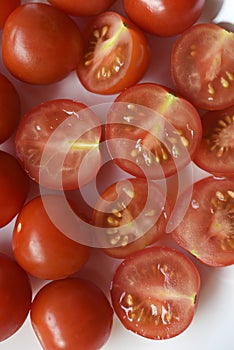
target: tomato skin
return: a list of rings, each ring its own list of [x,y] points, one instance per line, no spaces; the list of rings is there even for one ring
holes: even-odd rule
[[[189,252],[206,265],[217,267],[221,267],[234,264],[233,224],[234,192],[234,178],[217,178],[210,176],[194,183],[192,197],[187,211],[181,222],[172,233],[172,237],[179,246]],[[186,191],[181,198],[181,205],[186,197]]]
[[[217,24],[211,23],[204,23],[194,25],[188,29],[179,36],[174,44],[171,55],[171,75],[177,91],[190,101],[197,107],[206,110],[221,110],[229,107],[234,104],[234,72],[233,67],[234,61],[233,57],[234,43],[234,33],[226,30]]]
[[[136,83],[143,77],[149,65],[150,53],[148,42],[142,31],[131,22],[116,12],[112,11],[107,11],[95,17],[92,22],[88,25],[87,29],[84,34],[84,54],[77,69],[78,76],[81,82],[87,90],[95,93],[107,95],[111,94],[115,94]]]
[[[62,11],[52,6],[42,3],[27,3],[16,8],[8,18],[4,26],[2,46],[2,53],[4,62],[9,71],[18,79],[31,84],[50,84],[65,78],[69,73],[75,69],[78,64],[82,54],[82,50],[81,35],[78,27],[72,19]]]
[[[153,180],[168,177],[185,167],[193,158],[201,139],[202,132],[202,128],[199,114],[192,104],[166,87],[155,83],[139,83],[121,92],[116,98],[108,114],[105,128],[107,143],[110,153],[116,164],[125,171],[134,176],[141,177],[146,177]]]
[[[81,269],[88,259],[90,254],[90,247],[82,245],[70,239],[62,232],[58,229],[48,215],[43,201],[47,201],[48,205],[59,205],[61,199],[59,196],[47,195],[49,196],[37,197],[25,205],[19,214],[16,221],[13,232],[12,243],[13,252],[16,260],[21,267],[26,271],[37,278],[54,280],[64,278],[72,274]]]
[[[21,167],[17,159],[12,155],[4,151],[0,151],[0,194],[1,192],[0,201],[0,207],[5,209],[0,211],[0,227],[3,227],[9,223],[13,219],[23,206],[28,194],[29,190],[29,186],[30,182],[28,177]]]
[[[12,336],[23,324],[29,312],[31,306],[32,292],[31,285],[27,274],[13,259],[6,255],[0,252],[0,342],[1,342]]]
[[[109,302],[103,292],[91,282],[78,278],[68,278],[63,280],[51,282],[43,287],[37,294],[33,301],[31,311],[31,320],[33,328],[43,348],[47,350],[58,350],[62,348],[65,350],[76,350],[78,345],[80,350],[93,350],[100,349],[108,339],[111,331],[113,316],[113,312]]]
[[[61,9],[67,13],[74,16],[90,16],[97,15],[102,12],[106,11],[116,0],[100,0],[98,1],[94,0],[90,0],[86,2],[82,0],[49,0],[50,3],[55,6]]]
[[[224,110],[216,111],[211,111],[206,113],[202,116],[203,134],[202,140],[196,152],[194,159],[195,164],[202,169],[216,176],[234,177],[234,158],[233,143],[234,121],[234,105]]]
[[[114,275],[111,287],[111,296],[113,308],[119,319],[126,329],[146,338],[158,340],[171,338],[176,336],[185,331],[192,322],[196,310],[200,287],[200,274],[193,262],[184,254],[174,249],[157,246],[141,250],[125,258],[118,267]]]
[[[144,248],[149,245],[154,243],[159,240],[164,236],[171,210],[170,204],[166,196],[164,197],[163,190],[153,182],[150,182],[145,179],[135,178],[131,178],[126,180],[115,183],[110,186],[102,193],[100,198],[94,207],[92,219],[92,225],[104,228],[102,239],[103,252],[112,257],[122,259],[136,251]],[[132,198],[128,204],[129,198],[126,194],[128,190]],[[143,219],[146,224],[142,226]],[[119,197],[116,202],[117,192]]]
[[[189,0],[191,1],[183,0],[176,1],[166,0],[161,0],[157,2],[149,0],[123,0],[124,9],[131,20],[144,30],[153,34],[164,37],[177,35],[195,23],[200,16],[204,7],[205,0]]]
[[[95,177],[100,165],[100,158],[99,143],[101,135],[101,131],[100,122],[98,118],[87,106],[82,103],[68,99],[58,99],[44,102],[35,107],[23,116],[18,127],[15,140],[16,150],[17,156],[28,175],[36,182],[45,187],[60,190],[70,190],[75,189],[89,182]]]
[[[20,5],[21,1],[22,0],[1,0],[0,5],[0,28],[1,30],[4,26],[5,22],[7,18],[14,9]]]
[[[17,91],[14,86],[8,78],[2,74],[0,74],[0,144],[7,140],[13,133],[15,131],[20,119],[21,103],[19,95]]]

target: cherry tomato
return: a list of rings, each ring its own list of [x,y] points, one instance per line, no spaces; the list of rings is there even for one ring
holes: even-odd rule
[[[7,18],[14,9],[20,5],[21,1],[19,0],[1,0],[0,5],[0,28],[1,30],[4,26],[5,22]]]
[[[0,144],[7,140],[11,136],[15,130],[19,122],[21,109],[21,105],[19,95],[17,91],[9,79],[0,73]]]
[[[33,328],[43,348],[49,350],[57,350],[61,349],[68,350],[77,350],[77,346],[81,350],[95,350],[99,349],[105,344],[109,337],[112,326],[113,316],[113,312],[108,300],[102,291],[91,282],[78,278],[69,278],[59,281],[53,281],[43,287],[34,298],[31,310],[31,320]]]
[[[218,176],[224,175],[227,176],[234,176],[234,141],[233,137],[234,133],[234,106],[233,106],[221,111],[212,111],[208,112],[202,117],[203,131],[203,135],[202,140],[198,149],[195,155],[194,161],[199,167],[208,172]]]
[[[106,132],[107,144],[112,157],[117,164],[125,171],[135,176],[141,177],[145,176],[151,179],[156,179],[170,176],[186,166],[194,156],[196,150],[200,141],[202,133],[200,117],[194,106],[183,98],[177,96],[166,88],[160,85],[152,83],[142,83],[124,90],[116,99],[107,117],[106,128]]]
[[[179,0],[175,1],[167,0],[154,1],[150,0],[123,0],[124,9],[131,20],[148,32],[164,37],[167,36],[173,36],[182,32],[194,24],[200,16],[204,7],[205,0]]]
[[[224,266],[234,264],[234,231],[233,227],[234,197],[234,179],[217,178],[209,177],[199,181],[194,184],[193,193],[191,201],[185,216],[173,233],[173,237],[178,244],[195,256],[204,263],[211,266]],[[186,199],[186,193],[181,198],[181,202]]]
[[[192,102],[196,106],[208,110],[217,110],[226,108],[234,104],[234,58],[233,54],[234,48],[234,33],[230,32],[215,24],[209,23],[204,23],[195,25],[184,32],[176,41],[173,48],[171,58],[171,67],[172,77],[179,92]]]
[[[23,269],[32,275],[39,278],[53,280],[67,277],[82,268],[88,259],[90,254],[90,247],[82,245],[70,239],[66,236],[66,232],[62,232],[57,228],[56,224],[47,212],[44,203],[45,200],[47,206],[59,208],[60,203],[62,203],[61,197],[53,195],[48,195],[45,197],[36,197],[24,206],[17,218],[13,233],[12,242],[13,252],[16,260]],[[65,212],[59,209],[57,215],[65,216]]]
[[[24,172],[16,158],[12,155],[4,151],[0,151],[0,208],[0,227],[3,227],[9,223],[13,219],[23,206],[28,194],[29,190],[29,179],[26,173]]]
[[[29,312],[31,305],[32,294],[31,285],[28,277],[25,271],[21,269],[15,261],[6,255],[0,252],[0,342],[1,342],[10,337],[22,326]]]
[[[30,111],[21,119],[16,136],[16,149],[17,155],[24,168],[32,179],[46,187],[57,189],[64,189],[68,190],[80,187],[93,179],[96,174],[100,164],[99,142],[101,133],[101,129],[99,120],[94,113],[83,104],[75,101],[63,99],[51,100],[37,106]]]
[[[74,16],[91,16],[96,15],[105,11],[116,1],[114,0],[91,0],[84,2],[86,1],[80,0],[49,0],[50,3],[55,6],[61,9],[67,13]]]
[[[75,69],[81,59],[82,51],[81,35],[78,27],[72,19],[62,11],[52,6],[42,3],[27,3],[18,7],[11,13],[6,22],[4,27],[2,45],[2,53],[4,62],[9,71],[18,79],[31,84],[50,84],[65,78],[69,73]]]
[[[84,55],[78,67],[77,71],[79,79],[86,89],[92,92],[102,94],[114,94],[135,83],[142,78],[148,67],[149,61],[149,46],[146,38],[140,30],[128,20],[115,12],[105,12],[95,17],[92,23],[90,23],[84,35]]]
[[[156,247],[144,249],[133,254],[126,258],[120,265],[114,275],[111,290],[111,297],[114,310],[122,323],[127,329],[147,338],[158,340],[172,338],[185,331],[191,322],[195,313],[200,287],[200,278],[198,270],[191,260],[185,255],[178,251],[170,248]]]
[[[153,182],[149,182],[145,179],[130,178],[130,179],[119,181],[106,189],[102,194],[95,207],[92,222],[94,226],[98,226],[104,228],[101,243],[104,248],[104,252],[109,255],[116,258],[123,258],[135,251],[142,249],[146,246],[151,244],[160,239],[165,233],[166,226],[170,213],[170,207],[168,201],[161,188]]]

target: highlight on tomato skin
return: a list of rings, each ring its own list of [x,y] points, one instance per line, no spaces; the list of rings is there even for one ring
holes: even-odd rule
[[[211,111],[204,114],[201,119],[202,120],[203,132],[202,140],[196,152],[193,160],[198,167],[216,176],[234,177],[234,141],[233,137],[234,133],[234,105],[226,109],[218,111]]]
[[[199,296],[200,288],[200,275],[198,270],[194,263],[184,254],[177,250],[170,248],[155,246],[150,248],[146,248],[130,255],[122,261],[115,272],[112,282],[111,289],[111,298],[114,311],[125,328],[143,337],[155,340],[159,340],[173,338],[185,331],[191,323],[195,314]]]
[[[84,52],[83,57],[77,69],[77,74],[79,79],[82,84],[88,91],[99,94],[108,95],[115,94],[136,83],[143,77],[149,66],[150,52],[148,41],[143,32],[129,20],[118,13],[113,11],[107,11],[95,17],[85,30],[83,39],[84,43]]]
[[[233,71],[234,61],[233,55],[234,47],[234,33],[225,29],[218,25],[213,23],[201,23],[191,27],[181,34],[176,40],[172,49],[171,56],[171,76],[177,90],[197,107],[206,110],[221,110],[229,107],[234,104],[234,69]]]
[[[30,317],[33,329],[40,343],[44,349],[50,349],[57,350],[61,349],[68,350],[94,350],[101,349],[110,337],[113,321],[113,310],[108,299],[101,289],[91,282],[80,278],[74,277],[50,282],[40,289],[33,300]]]
[[[217,267],[222,267],[234,264],[234,218],[233,214],[234,210],[234,177],[229,178],[209,176],[196,182],[193,186],[193,191],[191,200],[187,211],[181,222],[171,234],[176,243],[206,265]],[[185,190],[178,203],[182,205],[187,195]]]

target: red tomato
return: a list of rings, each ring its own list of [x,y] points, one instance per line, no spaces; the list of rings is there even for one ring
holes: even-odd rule
[[[13,335],[23,324],[29,312],[31,306],[32,292],[30,282],[26,272],[21,269],[14,260],[4,254],[0,253],[0,342],[1,342]]]
[[[32,275],[38,278],[55,280],[66,277],[81,269],[88,259],[90,254],[90,247],[82,245],[70,239],[66,236],[66,232],[62,232],[57,228],[56,224],[47,212],[45,207],[44,202],[51,207],[56,206],[57,209],[62,201],[61,197],[53,195],[48,195],[45,197],[36,197],[24,206],[17,218],[13,233],[12,242],[13,252],[16,260],[23,269]],[[57,214],[66,219],[64,211],[60,210]],[[66,226],[69,227],[69,221]]]
[[[73,278],[68,278],[63,280],[50,282],[40,290],[33,301],[31,312],[31,320],[33,328],[43,348],[49,350],[57,350],[61,349],[66,350],[95,350],[99,349],[105,344],[109,337],[112,326],[113,316],[113,312],[109,302],[101,290],[92,283],[83,279]]]
[[[6,66],[11,73],[17,78],[25,82],[33,84],[50,84],[65,78],[69,73],[75,69],[81,59],[82,51],[81,35],[79,29],[72,19],[62,11],[50,5],[41,3],[28,3],[20,6],[10,14],[5,24],[3,34],[2,49],[3,59]]]
[[[192,102],[196,106],[208,110],[217,110],[226,108],[234,104],[234,58],[233,54],[234,48],[234,33],[230,32],[215,24],[208,23],[204,23],[193,26],[182,34],[180,36],[175,43],[172,51],[171,60],[171,67],[172,77],[179,92]]]
[[[79,79],[86,89],[92,92],[102,94],[114,94],[135,83],[142,78],[148,67],[149,61],[149,46],[146,38],[140,30],[128,20],[117,13],[113,12],[105,12],[95,17],[92,23],[89,24],[84,36],[84,55],[78,67],[77,71]]]
[[[169,248],[157,247],[153,247],[144,249],[129,256],[122,262],[115,273],[112,284],[111,291],[112,302],[114,310],[122,323],[127,329],[147,338],[160,340],[174,337],[181,333],[188,327],[192,320],[195,312],[200,286],[200,278],[199,273],[196,267],[188,257],[180,252]]]
[[[212,111],[208,112],[202,117],[203,131],[203,135],[202,140],[198,149],[195,155],[194,162],[201,168],[206,171],[216,175],[234,176],[234,137],[233,139],[234,131],[234,106],[233,106],[221,111]]]
[[[217,178],[209,177],[199,181],[194,184],[193,193],[189,207],[182,221],[173,233],[174,240],[182,247],[206,264],[213,266],[224,266],[234,264],[234,236],[233,223],[234,201],[234,179]],[[186,200],[186,191],[180,201]]]
[[[7,18],[14,9],[20,5],[21,1],[22,0],[1,0],[0,5],[0,29],[2,29],[4,25]]]
[[[91,0],[87,1],[81,0],[49,0],[50,3],[55,6],[61,9],[67,13],[74,16],[89,16],[96,15],[107,10],[115,1],[116,0]]]
[[[116,258],[123,258],[135,251],[142,249],[146,246],[151,244],[158,240],[164,235],[170,212],[170,207],[168,201],[161,188],[157,185],[144,179],[136,179],[132,178],[120,181],[110,186],[103,192],[94,209],[92,224],[105,229],[102,232],[102,238],[99,243],[104,247],[104,252],[109,255]]]
[[[116,99],[107,117],[106,128],[106,132],[107,144],[112,157],[119,166],[125,171],[135,176],[141,177],[145,176],[151,179],[156,179],[170,176],[187,165],[193,157],[200,141],[202,132],[200,117],[196,109],[189,102],[182,98],[175,95],[165,87],[151,83],[138,84],[123,91]]]
[[[17,155],[23,166],[31,178],[43,186],[56,189],[64,189],[68,190],[80,187],[93,179],[96,174],[100,164],[99,142],[101,133],[101,129],[99,120],[94,113],[81,103],[65,99],[51,100],[41,104],[30,111],[23,117],[19,125],[16,137],[16,149]]]
[[[165,0],[156,1],[148,0],[123,0],[124,9],[131,20],[141,27],[143,29],[149,32],[163,37],[176,35],[193,25],[200,16],[204,7],[205,0],[175,0],[177,1]]]
[[[20,112],[21,110],[19,94],[11,82],[5,76],[0,73],[0,144],[7,140],[11,136],[15,130],[18,124],[20,117]]]
[[[0,208],[0,227],[3,227],[9,223],[13,219],[23,206],[28,194],[29,190],[29,179],[26,173],[22,169],[19,163],[15,157],[5,152],[0,150]]]

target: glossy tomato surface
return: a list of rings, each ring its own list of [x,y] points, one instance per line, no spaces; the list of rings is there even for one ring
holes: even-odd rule
[[[208,172],[218,176],[234,176],[234,105],[224,110],[218,111],[211,111],[202,116],[203,134],[202,140],[198,149],[195,155],[194,161],[199,167]]]
[[[19,0],[1,0],[0,5],[0,29],[2,29],[4,25],[7,18],[14,9],[20,5],[21,1]]]
[[[180,224],[173,233],[173,237],[177,243],[207,265],[220,267],[234,264],[234,235],[233,222],[234,200],[234,179],[208,177],[199,181],[194,184],[193,192],[190,204],[187,211]],[[180,201],[186,200],[186,191]]]
[[[114,94],[119,92],[125,88],[134,84],[142,78],[148,67],[149,63],[149,47],[148,42],[142,31],[120,14],[112,11],[107,11],[95,17],[92,23],[89,24],[84,35],[84,55],[78,67],[77,71],[79,79],[86,89],[92,92],[102,94]]]
[[[0,208],[2,208],[0,211],[0,227],[3,227],[9,223],[13,219],[23,206],[29,192],[29,179],[27,175],[23,170],[20,165],[17,159],[12,155],[4,151],[0,150]]]
[[[114,0],[91,0],[87,1],[81,0],[49,0],[50,3],[55,6],[59,8],[69,14],[75,16],[91,16],[96,15],[105,11],[116,1]]]
[[[233,55],[234,47],[234,33],[226,30],[217,24],[209,23],[202,23],[192,27],[179,36],[174,45],[171,56],[171,67],[172,77],[179,92],[192,102],[197,107],[207,110],[218,110],[226,108],[234,104],[234,59]]]
[[[200,16],[204,7],[205,0],[179,0],[175,1],[167,0],[154,1],[150,0],[123,0],[124,8],[130,19],[143,29],[153,34],[164,37],[167,36],[173,36],[182,32],[186,29],[194,24]]]
[[[75,69],[78,64],[82,54],[81,34],[78,27],[71,18],[62,11],[52,6],[42,3],[26,3],[16,8],[7,19],[4,27],[2,45],[2,53],[4,62],[10,73],[20,80],[33,84],[50,84],[65,78],[69,73]]]
[[[6,255],[0,252],[0,343],[10,337],[19,330],[25,321],[28,314],[31,306],[32,292],[31,285],[28,277],[26,273],[13,259]]]
[[[95,206],[92,221],[92,225],[104,228],[102,231],[102,237],[99,242],[104,248],[104,252],[109,255],[118,258],[123,258],[135,251],[142,249],[160,239],[165,233],[166,227],[170,214],[170,206],[168,200],[161,187],[157,185],[153,182],[149,182],[145,179],[130,178],[118,182],[110,186],[104,191]]]
[[[201,138],[202,131],[200,117],[197,111],[190,102],[176,95],[163,86],[152,83],[141,83],[124,90],[116,99],[108,114],[106,124],[106,132],[107,144],[111,155],[115,162],[125,171],[135,176],[146,177],[152,179],[157,179],[170,176],[186,166],[193,158]]]
[[[59,281],[54,281],[44,286],[38,293],[33,301],[31,312],[31,320],[33,328],[43,348],[47,350],[57,350],[61,349],[68,350],[77,350],[77,346],[82,350],[95,350],[99,349],[105,344],[109,337],[112,325],[113,317],[113,312],[108,300],[102,291],[92,283],[86,280],[75,278],[70,278]]]
[[[32,109],[22,118],[17,131],[16,138],[16,149],[17,155],[24,168],[31,178],[41,185],[47,187],[60,190],[64,189],[68,190],[77,188],[87,183],[94,178],[99,167],[100,161],[99,143],[101,132],[100,122],[96,115],[84,104],[72,100],[62,99],[57,100],[51,100],[41,104]]]
[[[111,293],[113,307],[122,324],[129,330],[142,336],[148,338],[158,340],[171,338],[185,331],[192,321],[196,308],[200,286],[200,278],[198,270],[191,260],[185,255],[178,251],[170,248],[156,247],[152,247],[140,251],[129,256],[120,264],[115,273],[112,284]]]
[[[65,232],[61,232],[56,225],[56,221],[54,221],[54,217],[50,217],[47,207],[53,208],[54,206],[59,207],[62,200],[60,196],[50,195],[42,196],[38,196],[26,204],[20,212],[15,223],[12,240],[12,247],[15,258],[20,266],[29,273],[37,278],[54,280],[67,277],[81,269],[88,259],[90,254],[90,248],[72,240],[67,237]],[[66,221],[66,216],[61,205],[61,210],[58,210],[57,215],[64,216]]]
[[[15,131],[20,119],[21,105],[20,98],[18,92],[14,86],[8,78],[4,75],[0,73],[0,144],[7,140],[13,133]]]

